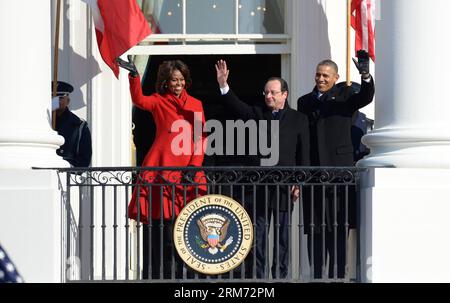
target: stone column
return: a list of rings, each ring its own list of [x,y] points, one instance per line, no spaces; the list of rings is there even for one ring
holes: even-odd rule
[[[51,129],[51,32],[50,1],[0,1],[0,37],[2,44],[0,51],[1,64],[0,75],[0,169],[25,169],[35,166],[45,167],[58,166],[67,166],[66,162],[56,155],[56,150],[62,144],[64,139]]]
[[[450,121],[450,98],[446,91],[450,78],[450,63],[446,51],[450,46],[450,2],[446,0],[397,0],[393,1],[381,1],[380,21],[376,23],[376,54],[377,62],[375,118],[375,130],[363,138],[363,142],[371,148],[372,154],[358,163],[359,166],[374,167],[367,170],[362,177],[360,209],[361,277],[362,281],[383,282],[450,282],[450,244],[447,240],[450,233],[448,218],[450,211]]]
[[[450,112],[450,102],[446,87],[450,82],[450,61],[446,50],[450,49],[450,19],[448,15],[450,8],[450,2],[445,0],[397,0],[393,1],[381,1],[380,19],[376,24],[376,68],[377,72],[376,83],[375,130],[363,138],[363,142],[371,148],[371,154],[357,164],[361,166],[380,166],[426,168],[450,168],[450,120],[447,116]]]
[[[51,60],[51,30],[50,1],[41,1],[27,0],[19,1],[5,0],[0,2],[0,39],[2,43],[0,50],[1,65],[0,72],[0,241],[12,259],[25,282],[57,282],[64,281],[62,253],[62,222],[61,217],[63,205],[58,186],[57,172],[50,170],[34,170],[30,167],[57,167],[68,166],[67,162],[55,154],[56,150],[63,142],[63,138],[51,129]]]

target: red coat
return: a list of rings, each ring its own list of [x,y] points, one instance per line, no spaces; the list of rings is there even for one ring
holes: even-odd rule
[[[197,127],[202,130],[205,122],[203,109],[201,101],[189,96],[184,89],[179,99],[173,94],[161,95],[157,93],[145,97],[142,93],[140,77],[129,77],[130,85],[130,91],[133,103],[138,107],[152,113],[157,128],[155,139],[141,166],[147,167],[158,166],[202,166],[204,155],[203,147],[206,143],[206,137],[203,131],[196,133],[197,137],[194,141],[194,120]],[[148,201],[152,201],[150,207],[153,219],[161,219],[161,187],[163,196],[162,202],[163,218],[168,219],[178,215],[185,204],[196,197],[195,186],[185,187],[181,185],[176,185],[181,177],[180,171],[146,171],[141,174],[139,184],[143,180],[155,186],[140,186],[135,188],[128,209],[130,218],[137,220],[137,188],[139,188],[139,205],[141,222],[148,223]],[[171,131],[173,123],[178,120],[185,121],[190,125],[190,133],[186,131],[189,127],[184,127],[184,134],[190,136],[184,142],[190,141],[190,149],[184,149],[183,153],[177,155],[177,150],[172,150],[172,142],[180,142],[180,129],[176,127]],[[160,186],[162,178],[174,181],[174,185]],[[195,180],[204,183],[205,179],[203,172],[198,172]],[[198,195],[206,194],[206,185],[198,186]],[[183,200],[186,190],[186,201]],[[149,187],[152,192],[149,196]]]

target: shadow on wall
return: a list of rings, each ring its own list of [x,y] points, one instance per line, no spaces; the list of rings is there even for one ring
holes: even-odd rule
[[[74,87],[74,91],[71,93],[70,110],[77,110],[86,106],[88,102],[84,99],[88,97],[90,89],[88,87],[88,92],[85,97],[80,89],[85,85],[90,84],[93,78],[101,72],[98,61],[91,55],[87,58],[75,52],[70,45],[66,45],[63,50],[59,50],[59,58],[64,58],[64,60],[60,60],[59,65],[59,70],[64,69],[65,73],[58,72],[58,76],[59,80],[68,82]]]
[[[327,1],[318,0],[313,1],[300,1],[300,14],[299,18],[300,22],[299,47],[300,59],[299,57],[300,66],[294,67],[300,71],[299,85],[300,91],[300,96],[310,92],[314,86],[314,77],[317,64],[322,60],[331,58],[331,49],[328,31],[328,22],[323,5]]]
[[[88,11],[75,6],[81,6],[78,2],[71,5],[64,1],[60,18],[60,43],[58,53],[58,80],[68,82],[75,88],[71,94],[69,107],[72,111],[87,107],[87,100],[92,100],[92,79],[102,72],[99,63],[92,54],[92,49],[97,48],[97,44],[96,39],[93,35],[93,21],[88,19],[85,27],[81,26],[74,31],[78,32],[86,30],[86,45],[84,50],[80,53],[74,50],[70,44],[72,39],[70,27],[78,25],[77,18]],[[71,213],[71,228],[80,228],[79,233],[68,241],[72,241],[73,258],[65,260],[68,270],[65,274],[69,274],[69,272],[76,272],[81,279],[87,279],[90,274],[91,255],[88,249],[92,236],[88,228],[81,228],[89,225],[92,215],[92,211],[90,207],[80,208],[72,205],[70,209]],[[73,201],[82,201],[84,205],[89,205],[92,201],[93,197],[89,191],[81,189],[78,193],[74,192],[71,193]],[[52,72],[54,67],[54,44],[52,44]],[[62,203],[66,203],[66,192],[61,195]],[[80,89],[87,84],[85,95]],[[52,24],[52,36],[54,36],[54,24]],[[86,117],[89,118],[89,109],[88,107]],[[50,117],[51,113],[48,113],[50,125]],[[52,6],[57,6],[53,2]],[[49,91],[51,87],[49,82]]]
[[[64,3],[62,8],[61,19],[60,41],[62,41],[58,54],[59,61],[58,64],[58,80],[65,81],[71,84],[75,90],[71,93],[70,110],[77,110],[86,106],[88,101],[84,98],[88,99],[91,91],[88,86],[87,94],[84,97],[81,88],[86,84],[91,83],[92,79],[101,72],[98,61],[94,58],[91,52],[90,41],[96,44],[96,38],[92,37],[92,30],[93,24],[92,20],[87,20],[86,37],[87,44],[86,47],[87,51],[85,55],[77,53],[70,44],[71,39],[69,27],[75,20],[69,20],[70,14],[66,13],[72,9],[68,3]],[[54,66],[54,44],[52,44],[52,73]],[[54,24],[52,30],[52,36],[54,36]],[[92,49],[98,46],[97,45],[93,45]]]

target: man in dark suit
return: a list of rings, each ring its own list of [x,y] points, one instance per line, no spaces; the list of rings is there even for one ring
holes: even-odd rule
[[[358,50],[358,62],[354,61],[361,75],[361,88],[359,93],[353,94],[345,89],[340,89],[336,86],[336,82],[339,78],[337,64],[330,60],[323,60],[317,66],[315,78],[316,85],[312,92],[303,96],[298,99],[297,109],[308,116],[310,135],[310,157],[312,166],[353,166],[353,149],[351,135],[352,116],[354,112],[372,102],[374,94],[374,83],[369,71],[369,58],[367,52]],[[331,188],[320,188],[316,186],[313,194],[308,187],[303,191],[304,197],[304,218],[305,230],[308,234],[308,250],[311,265],[314,265],[314,278],[321,278],[325,267],[327,253],[330,259],[329,266],[329,277],[335,277],[334,272],[335,265],[337,265],[337,278],[343,278],[345,273],[345,264],[346,244],[345,227],[347,222],[351,227],[355,227],[356,204],[354,192],[349,192],[350,201],[349,212],[346,217],[345,204],[345,192],[340,190],[335,191]],[[334,239],[333,217],[336,213],[337,219],[337,239]],[[311,207],[314,207],[314,215],[311,219]],[[337,245],[337,256],[335,256],[335,240]],[[321,228],[326,224],[325,229]],[[325,242],[325,247],[321,244]]]
[[[227,82],[229,71],[225,61],[219,60],[216,65],[217,77],[224,104],[232,110],[237,118],[246,121],[253,120],[257,122],[266,121],[268,125],[267,129],[259,127],[259,138],[263,133],[269,142],[272,136],[271,145],[279,143],[277,161],[272,165],[285,166],[309,165],[309,143],[308,122],[306,116],[291,109],[286,101],[289,93],[286,81],[278,77],[269,78],[264,87],[265,106],[251,106],[240,100],[230,88]],[[257,278],[264,278],[268,271],[266,271],[266,240],[272,214],[274,218],[274,241],[273,260],[271,269],[273,278],[283,278],[287,277],[289,266],[289,224],[293,207],[293,202],[299,198],[299,187],[294,187],[275,185],[261,186],[257,189],[256,198],[256,205],[252,204],[252,199],[246,206],[256,226],[255,242],[256,246],[256,272]],[[260,150],[257,155],[248,155],[249,163],[253,165],[260,165],[265,163]],[[274,135],[271,127],[278,122],[279,133]],[[256,215],[252,214],[256,209]]]

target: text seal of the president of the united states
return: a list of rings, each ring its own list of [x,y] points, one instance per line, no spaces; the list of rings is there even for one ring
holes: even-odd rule
[[[188,203],[180,213],[175,222],[174,235],[174,242],[178,253],[184,262],[193,269],[201,273],[208,274],[221,274],[229,271],[241,264],[249,252],[253,241],[253,226],[250,218],[244,207],[236,201],[229,197],[221,195],[207,195],[195,199]]]

